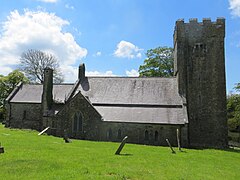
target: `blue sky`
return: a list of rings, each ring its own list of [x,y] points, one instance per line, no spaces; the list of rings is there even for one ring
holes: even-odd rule
[[[232,90],[235,84],[240,81],[240,0],[146,0],[74,0],[70,1],[64,0],[0,0],[0,74],[6,75],[14,69],[18,67],[20,54],[28,49],[38,49],[48,52],[53,53],[59,60],[61,68],[65,75],[65,82],[75,82],[77,75],[77,69],[79,64],[83,62],[86,64],[87,75],[102,75],[110,76],[114,75],[125,76],[138,76],[137,71],[139,67],[143,62],[145,57],[145,53],[148,49],[160,46],[173,46],[173,32],[176,19],[184,18],[187,23],[189,18],[196,18],[200,21],[204,18],[211,18],[213,22],[218,17],[226,17],[226,39],[225,44],[227,88],[228,92]]]

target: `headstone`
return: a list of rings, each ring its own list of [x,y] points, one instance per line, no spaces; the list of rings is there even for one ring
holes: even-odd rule
[[[46,128],[37,135],[41,135],[49,129],[49,127]]]
[[[180,132],[178,128],[177,130],[177,139],[178,147],[179,151],[181,151],[180,138]]]
[[[166,140],[168,144],[168,145],[172,151],[173,154],[177,153],[173,150],[173,149],[168,139],[166,139]]]
[[[127,139],[128,139],[128,136],[125,136],[122,141],[119,147],[115,153],[115,155],[120,155],[120,153],[122,150],[125,144]]]
[[[63,138],[66,144],[67,143],[71,143],[71,140],[66,136],[63,137]]]
[[[0,154],[3,153],[4,153],[4,147],[1,147],[1,142],[0,145]]]

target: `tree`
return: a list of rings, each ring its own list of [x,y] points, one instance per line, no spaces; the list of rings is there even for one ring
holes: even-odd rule
[[[236,131],[240,130],[240,95],[238,94],[232,94],[227,97],[227,112],[228,122],[228,126],[230,131]]]
[[[240,92],[240,83],[237,83],[235,87],[233,88]]]
[[[51,54],[46,53],[39,50],[35,50],[31,49],[26,52],[22,53],[20,60],[21,66],[20,64],[20,69],[24,72],[25,72],[27,77],[32,81],[34,82],[38,82],[43,83],[44,74],[44,70],[45,68],[49,68],[53,69],[53,79],[55,83],[59,83],[63,82],[63,76],[59,68],[59,65],[57,60],[56,57]]]
[[[0,75],[0,117],[1,115],[0,119],[4,117],[3,116],[5,112],[4,103],[4,101],[17,85],[20,82],[26,83],[30,81],[25,77],[23,73],[18,70],[14,70],[14,71],[10,73],[6,76]]]
[[[144,64],[139,67],[139,71],[140,77],[172,77],[173,75],[173,68],[174,64],[173,53],[173,48],[167,47],[156,47],[158,48],[147,50],[146,56],[148,57],[144,60]]]

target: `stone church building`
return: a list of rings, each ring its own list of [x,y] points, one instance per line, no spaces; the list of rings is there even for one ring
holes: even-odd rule
[[[74,84],[53,84],[53,71],[50,69],[45,69],[44,84],[19,84],[9,96],[6,100],[7,112],[6,127],[27,128],[39,130],[49,127],[48,134],[62,137],[66,136],[73,138],[100,141],[121,141],[123,137],[127,135],[130,143],[157,145],[166,145],[166,137],[173,145],[177,145],[176,130],[180,129],[180,137],[182,146],[189,147],[215,147],[222,148],[227,146],[226,94],[225,73],[224,36],[225,38],[225,19],[219,17],[214,23],[209,19],[203,19],[202,23],[194,19],[190,19],[187,23],[182,20],[177,20],[174,33],[174,77],[170,78],[152,77],[153,78],[141,77],[85,77],[85,64],[80,64],[78,77]]]

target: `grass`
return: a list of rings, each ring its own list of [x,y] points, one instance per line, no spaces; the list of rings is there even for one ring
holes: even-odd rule
[[[240,179],[240,150],[231,150],[227,151],[210,149],[202,150],[184,149],[184,152],[178,152],[173,155],[168,147],[160,147],[126,144],[120,156],[114,154],[120,143],[100,142],[74,140],[70,143],[64,143],[64,139],[45,135],[39,137],[37,131],[9,129],[0,124],[0,141],[4,147],[5,153],[0,155],[0,180],[23,179],[65,179],[143,179],[215,179]]]

